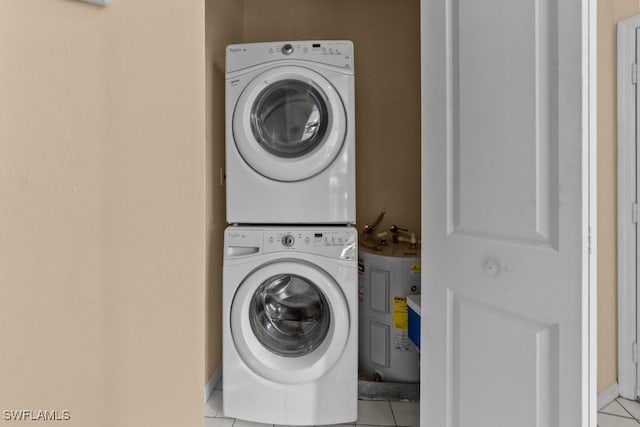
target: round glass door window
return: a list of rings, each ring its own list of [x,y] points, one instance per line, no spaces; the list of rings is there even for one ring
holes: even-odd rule
[[[272,84],[263,89],[257,97],[251,111],[251,126],[252,132],[258,143],[270,154],[283,158],[293,158],[300,157],[314,150],[323,143],[328,126],[328,114],[327,105],[323,96],[317,89],[308,83],[294,79],[285,79]]]
[[[287,357],[299,357],[312,352],[323,342],[330,328],[330,309],[327,299],[319,288],[306,278],[293,274],[280,274],[271,277],[264,281],[257,289],[254,294],[250,305],[249,314],[250,324],[254,334],[260,343],[271,352],[277,355]]]

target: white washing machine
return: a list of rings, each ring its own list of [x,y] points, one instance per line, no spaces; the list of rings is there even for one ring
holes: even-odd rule
[[[223,279],[223,411],[225,416],[263,423],[291,425],[316,425],[354,422],[357,417],[357,358],[358,354],[357,319],[357,231],[351,227],[254,227],[232,226],[225,231]]]
[[[355,117],[353,44],[349,41],[299,41],[229,45],[226,54],[226,146],[227,222],[238,224],[252,223],[256,224],[349,224],[355,222]]]

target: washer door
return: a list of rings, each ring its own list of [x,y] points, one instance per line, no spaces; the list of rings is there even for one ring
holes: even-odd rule
[[[234,344],[242,360],[259,376],[280,383],[290,384],[310,382],[319,378],[332,368],[344,351],[349,333],[349,314],[346,300],[339,286],[327,272],[312,264],[297,260],[283,260],[266,264],[251,272],[238,287],[232,303],[230,324]]]
[[[339,95],[333,85],[324,77],[318,73],[309,69],[297,66],[283,66],[268,70],[254,78],[240,95],[233,114],[233,133],[236,146],[241,155],[251,168],[265,177],[279,181],[301,181],[314,176],[329,166],[340,152],[345,141],[347,125],[345,108]]]

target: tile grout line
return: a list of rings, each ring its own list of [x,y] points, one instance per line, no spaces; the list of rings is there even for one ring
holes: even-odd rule
[[[393,410],[393,406],[391,405],[391,401],[387,401],[387,405],[388,404],[392,414],[393,419],[395,426],[398,426],[397,420],[395,414]]]
[[[608,413],[603,412],[599,412],[599,414],[610,416],[623,419],[632,420],[638,422],[638,420],[632,417],[631,418],[620,415]]]
[[[640,420],[637,419],[630,414],[628,410],[626,410],[622,404],[620,404],[631,417],[631,418],[615,414],[612,414],[604,412],[598,412],[598,414],[600,414],[610,416],[617,418],[629,420],[633,420],[634,421],[638,424],[640,424]],[[599,423],[598,425],[597,423],[597,427],[600,427]]]
[[[615,402],[622,407],[624,411],[628,413],[631,418],[637,421],[639,420],[634,416],[631,413],[619,400],[619,398],[618,398],[614,400],[616,401]]]
[[[598,413],[606,415],[610,415],[619,417],[624,418],[637,420],[633,417],[632,413],[631,415],[629,412],[624,406],[615,400],[614,400],[623,410],[625,412],[629,415],[627,416],[621,415],[604,411],[604,407],[602,410],[598,411]]]

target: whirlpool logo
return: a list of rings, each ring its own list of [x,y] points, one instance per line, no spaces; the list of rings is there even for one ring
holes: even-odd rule
[[[5,421],[68,421],[72,418],[69,410],[42,410],[21,409],[17,410],[2,410],[2,416]]]

